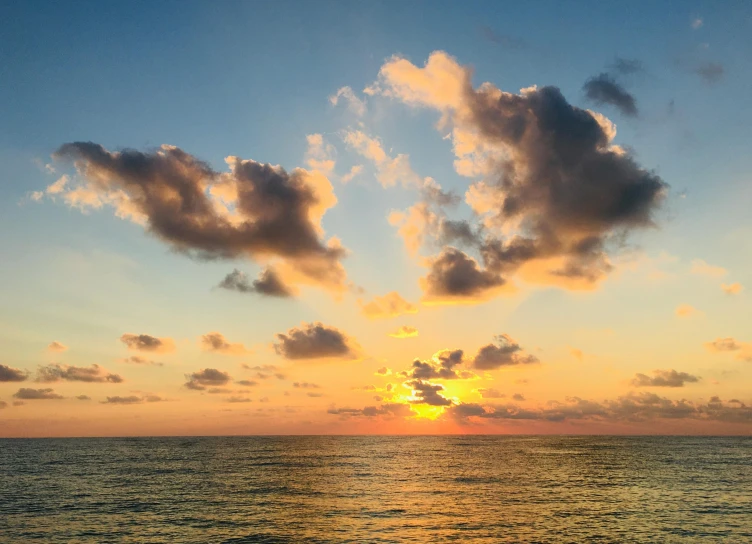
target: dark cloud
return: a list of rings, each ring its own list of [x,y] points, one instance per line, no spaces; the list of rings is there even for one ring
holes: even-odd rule
[[[218,287],[243,293],[256,293],[269,296],[280,297],[290,297],[293,293],[281,280],[276,272],[272,268],[268,267],[262,271],[257,279],[250,281],[247,275],[236,268],[230,273],[219,283]]]
[[[170,338],[159,338],[145,334],[134,334],[126,333],[121,336],[120,340],[131,350],[157,352],[170,351],[174,348],[174,344]]]
[[[133,395],[129,396],[108,396],[105,401],[100,401],[101,404],[116,404],[125,405],[147,403],[162,402],[166,400],[161,397],[156,395],[146,395],[140,396]]]
[[[725,68],[721,63],[715,62],[704,62],[697,65],[693,70],[695,74],[696,74],[706,82],[711,84],[719,81],[725,76]]]
[[[423,381],[423,380],[416,379],[405,383],[412,389],[414,399],[410,402],[417,404],[425,404],[433,406],[451,406],[454,402],[440,394],[445,388],[441,385]]]
[[[443,350],[434,354],[430,360],[426,361],[416,360],[413,362],[410,370],[403,373],[406,377],[423,380],[438,379],[469,379],[475,377],[475,374],[467,371],[458,371],[454,368],[463,363],[463,350]]]
[[[88,184],[85,188],[97,202],[113,205],[118,214],[146,224],[148,230],[176,250],[201,259],[248,257],[279,257],[292,264],[297,271],[314,280],[344,286],[345,274],[339,261],[346,252],[337,244],[326,244],[321,238],[320,219],[326,209],[336,203],[330,183],[322,175],[298,169],[289,173],[280,167],[232,157],[226,159],[231,171],[222,175],[214,171],[208,164],[173,146],[164,145],[154,152],[142,152],[130,149],[112,152],[93,142],[75,142],[62,145],[53,156],[58,159],[74,160],[78,171]]]
[[[654,376],[650,377],[641,373],[637,373],[631,382],[632,386],[639,387],[653,386],[656,387],[682,387],[687,383],[695,383],[699,381],[700,377],[689,374],[685,372],[679,372],[673,370],[657,370],[653,371]]]
[[[522,347],[507,335],[503,334],[495,337],[496,343],[483,346],[478,352],[473,360],[473,367],[480,370],[492,370],[507,366],[511,366],[538,363],[539,361],[535,356],[523,353]]]
[[[637,116],[638,112],[635,98],[609,74],[602,73],[597,76],[591,78],[584,84],[583,89],[588,99],[599,105],[608,104],[614,106],[620,110],[622,114],[633,117]]]
[[[247,387],[250,387],[258,385],[258,382],[251,380],[239,380],[234,383]]]
[[[213,332],[205,334],[201,338],[201,347],[206,351],[220,353],[228,355],[241,355],[247,353],[248,351],[242,343],[230,343],[220,332]]]
[[[322,387],[318,384],[306,382],[294,382],[292,386],[296,388],[311,389],[318,389]]]
[[[24,381],[29,378],[29,373],[25,371],[0,364],[0,382],[20,382]]]
[[[645,71],[643,64],[639,59],[629,59],[618,57],[617,56],[611,66],[612,70],[622,75],[630,75],[640,73]]]
[[[184,386],[190,389],[203,391],[209,388],[214,388],[226,385],[231,381],[230,375],[226,372],[211,368],[208,368],[186,375],[187,381]]]
[[[40,389],[24,388],[20,388],[13,396],[18,399],[29,400],[42,400],[63,399],[63,396],[55,393],[53,389],[49,388]]]
[[[276,353],[287,359],[309,359],[331,357],[352,357],[356,355],[354,345],[346,335],[335,328],[326,326],[319,322],[305,324],[300,328],[292,328],[285,334],[276,334],[278,342],[273,345]]]
[[[90,397],[86,395],[79,395],[75,397],[77,400],[86,401],[91,400],[91,397]]]
[[[712,397],[708,403],[694,403],[684,400],[673,400],[650,393],[625,395],[602,403],[572,397],[568,398],[564,402],[549,401],[544,408],[525,409],[513,404],[490,406],[468,403],[464,403],[450,407],[446,412],[448,416],[463,420],[473,417],[490,420],[537,420],[555,422],[570,420],[588,420],[638,422],[659,419],[691,419],[720,421],[742,423],[752,423],[752,408],[738,401],[723,402],[717,397]]]
[[[245,397],[235,396],[231,396],[226,399],[226,402],[233,403],[248,403],[252,402],[252,399]]]
[[[383,416],[388,418],[399,417],[409,417],[415,414],[409,405],[398,403],[389,403],[379,406],[381,407],[369,406],[361,409],[347,408],[332,408],[328,410],[329,414],[345,416],[346,417],[372,417]]]
[[[450,297],[477,297],[482,296],[489,290],[504,285],[505,281],[500,275],[481,268],[475,260],[460,250],[452,247],[445,247],[439,255],[430,261],[430,270],[427,276],[422,279],[423,288],[427,296],[439,298]]]
[[[479,244],[480,234],[468,221],[462,220],[451,220],[443,218],[440,224],[440,228],[439,241],[443,244],[451,244],[458,242],[468,246],[473,246]]]
[[[51,364],[38,368],[36,381],[43,383],[52,383],[60,381],[73,381],[95,383],[121,383],[125,380],[117,374],[107,373],[106,370],[98,365],[94,364],[89,367],[80,367],[56,364]]]
[[[121,359],[120,361],[127,364],[132,364],[148,366],[163,366],[163,362],[158,362],[139,356],[131,356]]]
[[[523,395],[518,393],[517,393],[512,396],[513,401],[514,400],[519,401],[524,401],[525,399]]]

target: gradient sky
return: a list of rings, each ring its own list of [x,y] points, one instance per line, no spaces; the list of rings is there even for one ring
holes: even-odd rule
[[[752,117],[752,7],[748,2],[518,3],[476,2],[184,2],[4,3],[0,8],[0,229],[0,436],[42,436],[323,433],[657,433],[748,434],[752,429],[752,157],[749,152]]]

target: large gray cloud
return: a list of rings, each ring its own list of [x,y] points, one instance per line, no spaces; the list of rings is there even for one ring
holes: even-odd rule
[[[292,292],[282,281],[274,269],[267,267],[261,273],[257,279],[251,281],[246,274],[237,269],[235,269],[231,272],[219,283],[218,287],[243,293],[255,293],[270,296],[283,298],[292,296]]]
[[[410,402],[417,404],[426,404],[432,406],[451,406],[453,401],[443,396],[441,392],[444,391],[444,386],[424,381],[419,379],[406,382],[406,385],[412,389],[414,399]]]
[[[36,389],[28,388],[20,388],[13,396],[16,398],[26,400],[46,400],[63,399],[63,396],[55,393],[53,389],[49,388]]]
[[[8,366],[0,364],[0,382],[19,382],[24,381],[28,379],[29,373],[25,371]]]
[[[187,380],[185,387],[189,389],[198,390],[202,391],[211,388],[217,389],[224,385],[228,384],[232,379],[229,373],[221,371],[217,369],[210,368],[206,368],[190,374],[185,375]],[[222,389],[215,392],[224,392]]]
[[[599,105],[609,104],[614,106],[620,110],[622,114],[632,117],[637,116],[638,112],[636,101],[633,95],[631,94],[611,76],[606,73],[602,73],[590,79],[583,86],[586,96],[589,100]]]
[[[52,383],[60,381],[73,381],[95,383],[122,383],[124,380],[120,375],[109,373],[103,368],[98,365],[94,364],[89,367],[79,367],[67,365],[55,364],[49,364],[49,365],[38,368],[36,381],[43,383]]]
[[[355,357],[355,348],[352,341],[342,332],[335,328],[326,326],[318,322],[306,324],[300,328],[292,328],[285,334],[276,334],[278,341],[274,345],[275,352],[288,359],[309,359],[331,357]]]
[[[641,373],[637,373],[631,382],[634,387],[644,387],[648,386],[659,387],[682,387],[687,383],[695,383],[699,381],[700,377],[689,374],[685,372],[680,372],[672,369],[670,370],[657,370],[653,371],[654,376],[651,377]]]
[[[538,363],[539,361],[535,356],[524,353],[520,345],[507,335],[502,334],[495,338],[496,342],[481,347],[473,360],[473,367],[480,370],[493,370],[503,367]]]
[[[130,149],[112,152],[93,142],[74,142],[61,145],[54,158],[74,160],[78,171],[88,183],[81,197],[74,192],[66,194],[66,199],[76,204],[100,206],[104,203],[114,205],[118,214],[145,223],[149,231],[176,250],[201,259],[248,257],[280,257],[293,263],[299,272],[315,280],[340,285],[344,280],[344,272],[339,262],[345,251],[337,244],[327,244],[321,238],[320,219],[326,209],[336,202],[329,181],[303,169],[289,173],[280,167],[232,157],[227,158],[231,173],[219,174],[206,163],[174,146],[163,146],[154,152],[142,152]]]
[[[476,297],[481,296],[490,289],[501,287],[506,281],[498,274],[481,268],[476,261],[460,250],[452,247],[446,247],[439,255],[431,260],[429,273],[422,281],[424,291],[430,297]]]
[[[417,359],[413,361],[411,368],[407,371],[400,373],[406,377],[422,380],[441,379],[447,380],[452,379],[469,379],[476,376],[472,372],[457,370],[456,367],[464,362],[463,355],[463,350],[458,349],[456,350],[442,350],[434,354],[430,360],[422,361]]]

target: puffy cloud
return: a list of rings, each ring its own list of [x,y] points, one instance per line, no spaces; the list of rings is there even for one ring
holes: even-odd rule
[[[337,90],[335,94],[329,97],[329,102],[336,107],[343,98],[345,100],[349,109],[358,116],[363,116],[366,112],[366,106],[364,101],[355,94],[351,87],[345,86]]]
[[[327,411],[329,414],[338,415],[346,417],[375,417],[382,416],[386,418],[394,418],[409,417],[416,414],[409,405],[398,403],[387,403],[378,407],[374,406],[369,406],[361,409],[349,408],[331,408]]]
[[[485,300],[497,294],[506,282],[500,275],[484,268],[480,267],[477,261],[462,251],[452,247],[447,247],[436,257],[430,260],[428,274],[420,279],[421,286],[425,294],[425,301],[429,303],[445,303],[481,300]]]
[[[176,250],[201,259],[248,257],[254,259],[277,259],[291,281],[316,284],[338,291],[346,289],[346,275],[340,261],[346,252],[335,238],[324,242],[321,221],[325,211],[337,203],[330,181],[320,172],[297,169],[289,173],[281,167],[233,157],[225,159],[231,172],[220,174],[203,162],[176,147],[164,145],[154,152],[142,152],[128,149],[114,153],[92,142],[76,142],[62,145],[55,154],[56,159],[73,159],[84,184],[63,194],[69,204],[84,209],[111,206],[117,215],[143,225],[153,234]]]
[[[123,405],[140,404],[146,402],[148,403],[159,402],[166,400],[156,395],[150,395],[140,396],[132,395],[130,396],[108,396],[105,401],[99,402],[102,404],[116,404]]]
[[[362,173],[363,169],[363,165],[353,165],[347,174],[343,175],[340,179],[341,183],[346,184],[353,180],[356,177]]]
[[[163,366],[164,363],[151,360],[141,356],[132,356],[120,359],[120,362],[128,364],[131,364],[147,366]]]
[[[610,104],[620,110],[622,114],[632,117],[637,116],[638,112],[635,98],[609,74],[602,73],[590,79],[583,86],[586,96],[589,100],[599,105]]]
[[[294,382],[292,386],[296,388],[309,389],[318,389],[322,387],[318,384],[306,382]]]
[[[187,380],[185,387],[189,389],[204,391],[210,388],[218,388],[227,384],[232,380],[229,373],[221,371],[217,369],[210,368],[206,368],[185,376]]]
[[[743,286],[737,282],[730,284],[722,284],[721,289],[728,295],[734,295],[738,294],[743,290]]]
[[[703,275],[713,277],[723,277],[727,272],[725,268],[718,266],[711,265],[701,259],[694,259],[691,263],[690,271],[692,274]]]
[[[499,245],[493,268],[486,263],[485,275],[473,274],[483,285],[503,283],[502,272],[508,275],[519,271],[528,281],[553,284],[568,288],[591,288],[612,269],[609,259],[610,247],[619,248],[625,235],[635,229],[655,226],[654,216],[666,193],[667,185],[656,175],[640,166],[630,154],[612,145],[614,126],[601,115],[571,106],[556,87],[531,87],[516,94],[505,92],[487,82],[476,89],[471,86],[470,71],[444,52],[433,52],[422,69],[402,58],[393,58],[382,67],[377,84],[371,88],[372,92],[394,97],[413,105],[435,108],[442,113],[440,128],[451,128],[458,173],[474,176],[483,174],[486,178],[469,189],[467,199],[481,219],[486,232],[486,241]],[[516,251],[520,246],[527,250],[523,253]]]
[[[325,142],[322,134],[311,134],[306,137],[308,145],[308,149],[306,153],[306,164],[313,170],[318,171],[327,176],[331,175],[334,169],[336,162],[334,158],[335,149],[332,145]]]
[[[20,382],[24,381],[28,379],[29,373],[25,371],[8,366],[0,364],[0,382]]]
[[[417,337],[419,333],[417,328],[410,326],[401,326],[396,330],[388,334],[390,337],[399,338],[401,339],[406,338],[410,338]]]
[[[392,370],[389,368],[385,366],[383,366],[376,370],[375,375],[383,376],[387,376],[392,374]]]
[[[12,396],[18,399],[29,400],[48,400],[63,399],[63,396],[55,393],[53,389],[49,388],[38,389],[26,388],[21,388]]]
[[[473,367],[480,370],[492,370],[504,367],[539,363],[539,361],[535,356],[528,354],[524,354],[523,350],[520,345],[513,340],[510,336],[503,334],[495,337],[496,343],[489,344],[480,348],[473,360]]]
[[[706,343],[705,345],[708,350],[712,352],[738,352],[735,358],[738,360],[748,362],[752,362],[752,343],[746,343],[738,341],[731,337],[724,338],[718,338],[711,342]]]
[[[73,381],[93,383],[121,383],[124,381],[122,377],[116,374],[108,373],[105,369],[98,365],[94,364],[89,367],[79,367],[67,365],[55,364],[49,364],[49,365],[38,368],[36,381],[43,383],[52,383],[62,381]]]
[[[91,397],[82,394],[75,397],[77,400],[86,401],[91,400]]]
[[[443,396],[441,392],[444,391],[444,386],[439,384],[435,384],[418,379],[414,379],[405,383],[406,386],[412,389],[412,399],[409,401],[415,404],[426,404],[432,406],[451,406],[453,401]]]
[[[392,291],[381,297],[377,296],[367,303],[359,302],[363,315],[371,319],[388,318],[392,318],[407,314],[413,314],[418,312],[418,308],[404,299],[396,291]]]
[[[276,334],[278,341],[273,345],[276,353],[287,359],[346,358],[355,358],[359,349],[356,343],[342,332],[335,328],[326,326],[319,322],[304,324],[299,328],[292,328],[285,334]]]
[[[251,282],[246,274],[237,269],[233,269],[218,285],[220,288],[237,291],[243,293],[256,293],[269,296],[280,297],[289,297],[293,295],[293,291],[283,283],[276,271],[272,267],[267,267],[260,273],[259,277]]]
[[[585,420],[616,421],[638,423],[651,420],[670,419],[689,419],[719,421],[739,423],[752,423],[752,408],[738,401],[732,400],[724,403],[717,397],[713,397],[706,403],[693,403],[686,400],[673,400],[649,393],[623,395],[614,400],[608,400],[601,403],[574,397],[567,398],[565,402],[549,401],[545,407],[533,408],[522,408],[514,404],[487,406],[470,403],[461,403],[447,409],[444,415],[463,421],[473,418],[484,420],[537,420],[553,422],[560,422],[568,420]]]
[[[391,157],[384,149],[380,140],[370,136],[359,130],[345,132],[343,138],[347,145],[365,158],[373,162],[376,168],[376,180],[385,188],[392,187],[399,184],[405,187],[414,186],[418,187],[425,182],[419,175],[415,173],[410,164],[409,156],[405,154],[399,154],[395,157]]]
[[[137,351],[160,352],[169,352],[174,351],[175,347],[174,341],[170,338],[160,338],[145,334],[134,334],[126,333],[121,336],[120,340],[126,345],[128,349]]]
[[[702,313],[692,306],[687,304],[683,304],[678,306],[675,310],[675,315],[678,317],[682,317],[684,318],[691,317]]]
[[[230,343],[220,332],[211,332],[201,336],[200,344],[202,349],[209,352],[219,353],[229,355],[240,355],[248,353],[248,351],[242,343]]]
[[[425,361],[415,360],[412,364],[411,369],[400,374],[407,376],[405,377],[421,380],[441,379],[443,380],[460,379],[471,379],[477,376],[470,371],[458,371],[454,368],[464,363],[463,355],[463,351],[459,349],[455,350],[444,349],[435,353],[430,360]]]
[[[682,387],[687,383],[695,383],[699,381],[700,377],[689,374],[685,372],[680,372],[672,369],[670,370],[653,370],[654,377],[650,377],[641,373],[637,373],[631,382],[634,387]]]
[[[68,346],[56,341],[52,341],[47,347],[47,350],[51,352],[63,352],[69,350]]]

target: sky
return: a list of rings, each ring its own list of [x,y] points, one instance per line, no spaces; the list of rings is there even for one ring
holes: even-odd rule
[[[0,437],[169,435],[534,433],[575,434],[749,434],[752,430],[752,157],[749,152],[752,117],[752,6],[747,2],[542,2],[152,2],[56,4],[33,1],[0,5],[0,256]]]

